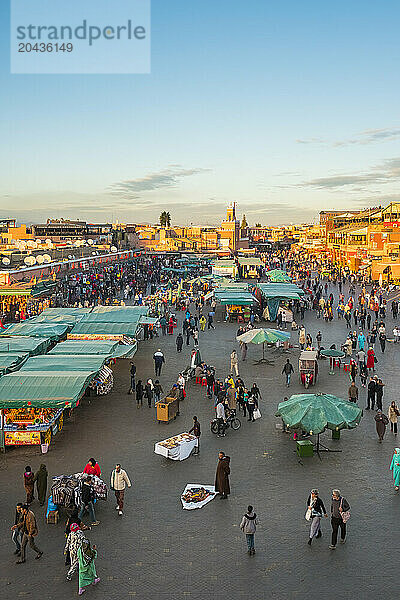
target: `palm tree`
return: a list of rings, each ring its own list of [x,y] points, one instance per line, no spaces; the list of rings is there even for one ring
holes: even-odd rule
[[[165,211],[163,211],[160,215],[159,220],[162,227],[169,227],[171,223],[171,217],[169,212]]]

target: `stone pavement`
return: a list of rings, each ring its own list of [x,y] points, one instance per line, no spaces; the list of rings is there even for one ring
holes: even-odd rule
[[[111,467],[119,460],[135,483],[126,493],[126,510],[122,519],[116,514],[113,497],[97,504],[97,516],[102,523],[88,534],[98,548],[97,570],[102,580],[97,588],[88,589],[84,598],[119,600],[230,598],[307,599],[316,594],[325,598],[391,598],[398,587],[396,525],[400,515],[400,498],[394,493],[389,466],[396,438],[388,431],[383,444],[378,444],[372,411],[366,411],[358,430],[342,432],[341,441],[331,441],[327,432],[320,441],[344,451],[298,461],[291,437],[276,429],[276,404],[286,395],[304,391],[298,380],[298,347],[288,354],[296,370],[290,390],[286,388],[281,370],[286,356],[272,350],[275,366],[253,365],[262,348],[250,345],[247,361],[240,364],[241,375],[249,386],[255,380],[261,389],[263,418],[251,424],[242,418],[242,428],[221,439],[210,433],[209,423],[214,411],[202,387],[189,383],[187,398],[181,405],[181,416],[168,425],[156,423],[154,409],[136,409],[134,396],[127,395],[129,384],[129,361],[119,361],[115,370],[116,386],[109,396],[83,401],[75,416],[56,437],[46,457],[35,448],[17,448],[0,457],[0,514],[2,535],[0,545],[0,585],[2,600],[69,598],[77,594],[77,580],[65,582],[63,518],[59,525],[45,525],[43,512],[34,501],[40,531],[37,542],[45,555],[37,562],[28,547],[26,565],[15,565],[9,529],[14,517],[14,503],[25,499],[21,476],[27,463],[35,470],[45,461],[50,475],[80,471],[89,457],[95,456],[108,480]],[[306,500],[311,487],[317,487],[329,511],[331,488],[339,487],[352,506],[347,543],[333,551],[328,550],[330,527],[328,519],[322,523],[323,536],[308,547],[308,525],[304,518]],[[227,501],[216,499],[201,510],[183,512],[179,496],[187,482],[214,483],[218,449],[231,456],[231,495]],[[181,356],[175,352],[175,336],[141,343],[135,359],[139,378],[153,377],[152,354],[160,346],[168,362],[160,379],[165,391],[176,379],[176,373],[188,364],[189,350],[185,345]],[[153,453],[154,442],[188,429],[196,413],[202,425],[201,454],[180,463],[165,459]],[[203,358],[216,366],[218,376],[228,374],[230,353],[235,343],[236,325],[218,322],[215,330],[201,334],[200,345]],[[383,359],[377,346],[378,372],[385,382],[384,410],[392,399],[398,400],[399,350],[389,342]],[[328,361],[319,361],[320,379],[310,392],[328,392],[347,398],[348,376],[342,372],[330,377]],[[345,323],[336,321],[327,324],[307,312],[304,323],[314,338],[320,327],[326,346],[345,340]],[[260,523],[256,536],[256,556],[247,556],[244,536],[237,526],[249,503],[254,504]],[[391,332],[392,320],[387,318],[387,329]],[[362,389],[360,405],[366,399]]]

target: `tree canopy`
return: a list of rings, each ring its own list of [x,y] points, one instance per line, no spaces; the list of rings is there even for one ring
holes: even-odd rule
[[[162,227],[169,227],[171,223],[171,217],[169,212],[165,211],[163,211],[160,215],[159,220]]]

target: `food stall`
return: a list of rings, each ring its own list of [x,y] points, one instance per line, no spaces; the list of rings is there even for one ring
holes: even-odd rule
[[[181,461],[189,457],[192,451],[198,444],[197,438],[193,435],[185,432],[162,441],[155,444],[154,452],[172,460],[177,460]]]
[[[210,485],[192,484],[187,484],[181,496],[182,505],[184,509],[188,510],[192,510],[196,509],[201,508],[206,504],[213,500],[217,493],[215,490],[215,486]]]
[[[226,312],[226,320],[233,322],[241,322],[250,320],[251,310],[253,306],[258,305],[258,301],[254,295],[250,293],[247,289],[230,287],[223,287],[225,288],[218,289],[214,291],[214,295],[221,305],[225,306]]]

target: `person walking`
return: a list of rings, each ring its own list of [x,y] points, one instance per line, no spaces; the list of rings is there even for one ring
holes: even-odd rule
[[[328,549],[336,549],[338,532],[340,527],[341,532],[341,543],[344,544],[346,539],[346,524],[349,517],[350,506],[348,502],[341,494],[340,490],[332,490],[331,513],[331,520],[332,532],[331,543]]]
[[[247,402],[248,416],[249,414],[248,420],[253,422],[255,421],[254,416],[254,412],[258,407],[257,401],[255,397],[253,396],[251,392],[250,391]]]
[[[230,457],[226,456],[224,452],[220,451],[218,455],[218,459],[219,459],[216,472],[215,487],[215,491],[220,493],[220,499],[226,499],[230,493],[230,485],[229,481],[230,469]]]
[[[14,554],[20,556],[21,552],[21,544],[23,535],[22,530],[18,528],[19,523],[23,518],[23,509],[22,511],[23,504],[20,502],[16,504],[14,525],[11,529],[13,532],[12,536],[12,540],[16,547]]]
[[[26,505],[30,505],[34,499],[34,474],[30,466],[26,466],[25,468],[24,477],[24,486],[26,493]]]
[[[358,388],[353,380],[351,383],[350,387],[348,389],[348,398],[350,402],[357,403],[358,399]]]
[[[136,367],[134,363],[132,361],[130,364],[130,388],[129,392],[132,394],[134,392],[136,383],[135,381],[136,373]]]
[[[303,325],[300,329],[299,332],[299,341],[300,349],[303,350],[304,350],[306,342],[306,331]]]
[[[383,399],[384,388],[385,384],[384,384],[381,379],[377,379],[376,382],[376,399],[377,409],[381,410],[382,412],[383,408],[383,403],[382,405]]]
[[[207,322],[207,321],[204,315],[201,315],[200,320],[199,318],[200,329],[202,333],[203,331],[204,333]]]
[[[154,354],[153,357],[155,368],[155,374],[156,376],[160,376],[163,363],[165,363],[165,359],[163,354],[159,348]]]
[[[151,408],[153,398],[154,392],[153,394],[154,386],[152,380],[153,379],[148,379],[147,383],[145,385],[145,395],[147,399],[148,403],[148,407]]]
[[[86,587],[91,584],[95,585],[99,583],[100,579],[97,575],[94,560],[97,556],[96,544],[91,547],[89,540],[85,540],[78,550],[79,572],[79,586],[78,595],[82,595],[86,591]]]
[[[126,486],[131,487],[131,482],[125,470],[121,468],[121,464],[117,463],[114,470],[112,471],[110,479],[111,481],[111,489],[114,490],[115,495],[117,502],[115,509],[118,510],[118,514],[121,516],[123,515],[124,501],[124,497]]]
[[[367,410],[371,409],[373,410],[375,406],[376,390],[376,382],[374,378],[370,376],[370,380],[368,384],[367,393],[367,404],[366,408]]]
[[[316,336],[317,346],[318,350],[320,350],[321,349],[322,335],[320,331],[319,330]]]
[[[289,387],[291,378],[291,374],[294,373],[294,369],[292,364],[290,362],[289,357],[286,361],[282,370],[282,374],[284,374],[286,379],[286,386]]]
[[[84,541],[87,541],[85,536],[83,532],[77,523],[72,523],[70,526],[70,531],[67,538],[64,550],[64,555],[68,556],[69,554],[70,560],[70,567],[67,573],[66,578],[67,581],[71,581],[72,577],[77,571],[79,566],[78,555],[78,551]]]
[[[307,500],[307,507],[308,519],[310,522],[310,529],[309,536],[308,545],[311,545],[313,537],[320,538],[322,535],[321,529],[320,527],[320,523],[322,516],[328,517],[325,507],[323,502],[319,496],[319,491],[316,489],[312,489]]]
[[[213,316],[214,314],[211,310],[208,315],[208,320],[207,329],[215,329],[215,328],[213,324]]]
[[[137,407],[139,410],[140,406],[143,406],[143,398],[144,390],[143,385],[141,380],[139,379],[136,385],[136,397]]]
[[[255,550],[255,545],[254,541],[256,530],[257,524],[257,516],[254,510],[252,505],[249,505],[247,509],[247,513],[245,513],[242,519],[240,524],[240,528],[246,536],[247,546],[248,548],[247,553],[250,555],[254,555],[256,551]]]
[[[392,470],[394,483],[394,487],[395,491],[399,491],[400,481],[400,448],[395,448],[393,456],[390,467],[390,470]]]
[[[375,369],[375,361],[376,363],[375,353],[372,347],[371,349],[371,346],[367,352],[367,369],[370,370],[374,371]]]
[[[376,415],[375,414],[376,430],[378,435],[378,439],[379,443],[382,443],[386,430],[386,426],[388,425],[389,421],[387,417],[383,414],[381,409],[378,409]]]
[[[379,341],[382,353],[386,352],[385,351],[386,343],[386,334],[384,330],[379,333]]]
[[[176,339],[176,343],[177,351],[178,353],[182,352],[183,342],[184,342],[183,337],[181,332],[179,332]]]
[[[241,360],[244,361],[246,360],[248,347],[246,343],[244,342],[240,342],[241,354]]]
[[[236,376],[239,376],[238,357],[235,349],[233,349],[230,356],[230,370],[232,374],[234,372]]]
[[[36,482],[37,492],[39,502],[40,506],[43,506],[45,502],[47,490],[47,486],[48,472],[45,464],[41,464],[39,469],[36,473],[34,477],[34,481]]]
[[[18,524],[14,525],[12,529],[18,529],[22,531],[21,554],[19,559],[16,564],[21,564],[26,562],[26,547],[29,541],[30,546],[36,553],[36,559],[40,559],[43,553],[35,544],[35,538],[38,534],[38,529],[35,514],[30,509],[28,504],[24,504],[22,507],[22,517]]]
[[[391,432],[397,435],[397,429],[398,417],[400,413],[399,409],[395,402],[396,401],[392,401],[389,407],[388,412],[388,417],[390,424],[391,428]]]
[[[94,507],[94,491],[92,487],[92,476],[87,476],[86,480],[83,481],[81,493],[81,505],[79,513],[79,518],[82,519],[83,515],[87,511],[91,520],[90,525],[94,526],[99,524],[101,522],[96,520],[95,512]]]
[[[200,423],[198,420],[197,416],[193,416],[193,425],[191,429],[190,428],[189,433],[193,433],[193,434],[197,439],[197,444],[193,452],[194,456],[199,454],[200,446],[200,440],[201,430]]]

